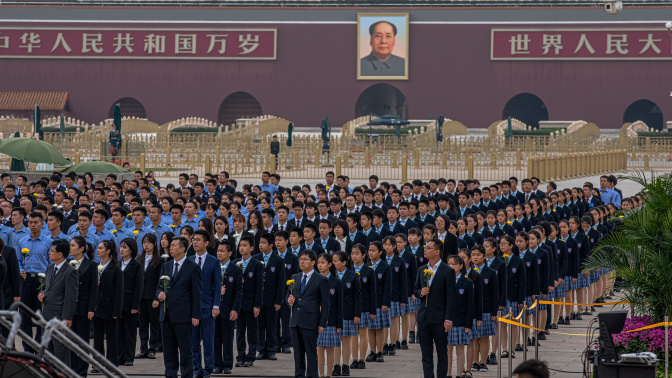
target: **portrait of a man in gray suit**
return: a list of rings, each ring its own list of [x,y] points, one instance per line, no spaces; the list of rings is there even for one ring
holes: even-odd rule
[[[372,24],[369,28],[370,42],[371,50],[370,54],[360,59],[360,77],[406,77],[406,59],[393,54],[398,29],[396,25],[388,21],[379,21]]]

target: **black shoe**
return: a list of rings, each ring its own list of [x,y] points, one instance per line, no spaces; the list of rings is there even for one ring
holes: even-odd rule
[[[341,366],[339,365],[334,365],[333,368],[331,375],[332,377],[341,376]]]
[[[389,348],[388,344],[384,344],[383,348],[382,355],[389,355]]]
[[[95,367],[91,369],[90,374],[100,374],[100,373],[99,369],[98,371]]]
[[[612,293],[608,294],[610,295],[605,296],[605,299],[613,299],[612,295],[614,294]],[[604,301],[603,302],[604,304]]]
[[[571,322],[569,317],[565,317],[564,323],[562,324],[566,325],[570,325],[571,323]]]
[[[227,375],[232,373],[232,370],[229,368],[224,368],[222,371],[223,374],[227,374]]]
[[[399,349],[403,350],[407,350],[409,349],[408,344],[406,340],[405,340],[401,342],[401,348]]]
[[[124,366],[133,366],[133,361],[126,361],[124,364]]]
[[[391,356],[395,356],[396,354],[396,345],[394,344],[390,344],[388,348],[388,354]]]
[[[243,366],[246,367],[252,367],[254,363],[254,361],[246,361]]]
[[[576,318],[576,313],[571,313],[570,316],[570,320],[575,320]]]
[[[594,306],[591,306],[590,312],[595,312],[596,310]]]
[[[538,338],[538,340],[546,340],[546,336],[545,333],[541,332],[543,333],[539,333]]]
[[[397,350],[402,348],[401,347],[400,341],[397,341],[395,345],[394,345]]]
[[[364,369],[366,368],[366,364],[364,360],[359,360],[358,364],[357,369]]]
[[[257,354],[256,359],[257,360],[261,360],[268,359],[268,356],[265,354],[261,352]]]
[[[366,362],[374,362],[376,358],[376,354],[373,352],[371,352],[366,358]]]
[[[484,372],[482,371],[487,371],[489,370],[487,366],[485,365],[487,364],[480,364],[479,369],[479,371]]]
[[[381,352],[379,352],[376,357],[376,362],[384,362],[383,353]]]
[[[473,363],[471,369],[471,371],[477,372],[480,371],[480,365],[477,363]]]
[[[350,366],[350,369],[359,369],[359,361],[357,360],[353,360],[353,361]]]
[[[282,353],[285,354],[291,354],[291,348],[287,347],[283,348],[282,349]]]
[[[515,349],[513,350],[518,351],[523,351],[521,344],[516,344]]]
[[[267,360],[271,360],[273,361],[277,360],[276,354],[274,353],[270,353],[267,358],[269,359]]]
[[[414,331],[410,331],[409,334],[408,343],[415,343],[415,333]]]
[[[350,368],[347,364],[343,364],[342,367],[341,376],[350,376]]]
[[[557,330],[558,328],[558,324],[554,324],[556,323],[552,324],[551,323],[550,329],[552,329]]]
[[[563,325],[565,324],[564,322],[564,318],[562,317],[561,316],[558,320],[557,324],[559,325]]]
[[[577,314],[576,316],[576,320],[582,320],[582,314]]]
[[[244,365],[244,361],[236,361],[235,365],[233,366],[238,367],[243,367]]]
[[[222,373],[222,369],[216,367],[214,368],[213,369],[212,374],[220,374]]]
[[[527,346],[532,346],[533,344],[533,338],[528,337],[527,340]]]
[[[150,353],[139,353],[135,355],[135,359],[141,359],[148,358],[149,354]]]
[[[491,353],[489,357],[489,362],[486,363],[492,365],[496,365],[498,364],[496,355],[493,353]]]

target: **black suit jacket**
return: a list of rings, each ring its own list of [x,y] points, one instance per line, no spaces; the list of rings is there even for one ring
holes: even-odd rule
[[[123,292],[122,311],[129,312],[132,310],[138,310],[140,305],[140,300],[142,297],[144,286],[143,287],[144,277],[144,267],[135,259],[131,258],[123,273]],[[121,261],[119,264],[121,270]]]
[[[79,261],[81,262],[78,268],[78,292],[77,303],[75,311],[75,316],[85,316],[90,312],[94,312],[96,308],[98,292],[98,265],[94,262],[85,257]]]
[[[232,261],[230,261],[225,272],[222,283],[225,288],[225,294],[221,296],[220,313],[223,316],[228,320],[232,310],[240,313],[242,293],[242,270]]]
[[[455,309],[455,274],[454,270],[444,263],[440,262],[432,281],[428,295],[426,297],[421,295],[422,288],[427,287],[428,281],[425,280],[424,271],[428,267],[426,263],[418,269],[414,293],[415,297],[420,299],[421,303],[418,312],[417,322],[426,322],[430,324],[442,324],[446,321],[453,321]]]
[[[298,257],[292,251],[290,246],[288,246],[285,255],[284,259],[285,277],[287,279],[300,271],[299,266]],[[283,299],[285,299],[288,294],[288,288],[285,281],[283,284]],[[301,244],[298,249],[301,251]],[[279,252],[277,256],[280,256]]]
[[[200,308],[202,281],[200,268],[194,261],[189,259],[185,256],[177,273],[174,277],[173,274],[175,260],[169,261],[163,264],[161,276],[165,276],[172,277],[169,282],[169,286],[165,292],[166,295],[165,306],[162,302],[159,306],[160,310],[159,321],[166,321],[166,311],[171,323],[191,323],[192,319],[201,319],[201,312]],[[157,301],[159,293],[164,291],[161,280],[157,286],[156,297]]]
[[[263,294],[262,307],[272,307],[283,303],[284,295],[285,292],[284,287],[286,283],[285,276],[285,267],[284,260],[278,256],[275,252],[271,251],[268,263],[263,268]],[[263,263],[264,259],[262,252],[251,257]]]
[[[327,240],[326,247],[326,249],[322,243],[322,239],[319,235],[318,238],[314,239],[315,243],[322,247],[324,251],[330,253],[328,254],[333,254],[333,252],[336,252],[341,250],[341,248],[340,243],[336,241],[333,237],[329,237]]]
[[[456,236],[447,231],[445,239],[443,242],[443,250],[441,259],[444,263],[448,263],[447,262],[448,257],[458,254],[458,240]]]
[[[291,277],[295,282],[291,295],[295,298],[289,326],[295,328],[302,328],[315,330],[319,327],[327,327],[330,308],[330,296],[328,279],[320,274],[315,270],[306,284],[303,294],[301,292],[301,281],[304,273],[297,273]]]
[[[261,308],[263,304],[263,290],[264,284],[263,280],[264,268],[262,263],[258,260],[254,258],[251,258],[243,273],[242,284],[241,311],[253,311],[254,308]],[[239,260],[235,262],[237,264],[243,260]]]
[[[160,277],[163,265],[166,261],[166,259],[155,255],[153,259],[158,257],[158,263],[155,265],[153,265],[154,261],[151,261],[147,268],[144,272],[143,287],[141,299],[152,299],[155,297],[157,285],[159,284],[159,277]],[[144,262],[140,263],[138,260],[141,266],[144,266]]]
[[[55,264],[51,263],[47,268],[46,273],[45,287],[43,292],[45,295],[43,302],[43,314],[46,320],[56,318],[66,320],[72,320],[74,316],[78,293],[78,273],[66,260],[53,278],[52,274],[55,268]]]
[[[355,272],[350,269],[346,269],[341,280],[343,295],[342,294],[343,312],[343,320],[352,320],[356,317],[360,317],[362,310],[362,296],[360,280]]]
[[[14,297],[20,297],[20,285],[21,281],[17,255],[14,248],[5,245],[2,251],[2,255],[4,259],[7,270],[2,286],[3,295],[2,296],[4,308],[8,309],[13,302]]]
[[[73,208],[73,209],[68,216],[69,217],[64,217],[64,219],[61,225],[61,230],[62,232],[67,234],[67,231],[74,225],[78,223],[78,215],[77,211]]]
[[[457,282],[455,285],[455,298],[454,296],[455,313],[452,326],[459,327],[471,328],[473,324],[473,320],[475,317],[476,306],[474,300],[474,283],[463,275]]]
[[[97,305],[94,313],[95,317],[107,320],[121,317],[123,294],[123,275],[121,269],[110,261],[100,276],[98,287]]]
[[[508,265],[505,266],[506,270],[506,284],[505,299],[517,303],[524,303],[527,289],[526,288],[526,275],[525,264],[519,256],[511,255]],[[505,306],[505,301],[503,299],[499,301],[502,306]]]
[[[377,297],[376,286],[376,281],[375,274],[372,268],[371,268],[365,264],[362,265],[358,276],[359,276],[362,294],[362,312],[367,312],[370,314],[376,314]]]
[[[343,292],[341,280],[334,273],[328,278],[329,292],[329,314],[327,324],[327,326],[332,326],[343,329]]]

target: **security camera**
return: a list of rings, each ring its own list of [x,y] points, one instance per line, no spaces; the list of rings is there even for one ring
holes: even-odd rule
[[[621,12],[621,11],[623,7],[622,1],[618,0],[605,0],[605,9],[608,14],[615,15]]]

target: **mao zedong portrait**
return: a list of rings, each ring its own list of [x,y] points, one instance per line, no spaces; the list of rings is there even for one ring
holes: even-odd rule
[[[371,52],[368,56],[360,59],[360,76],[405,76],[405,59],[393,54],[397,32],[397,27],[393,24],[387,21],[379,21],[372,24],[369,28]]]

